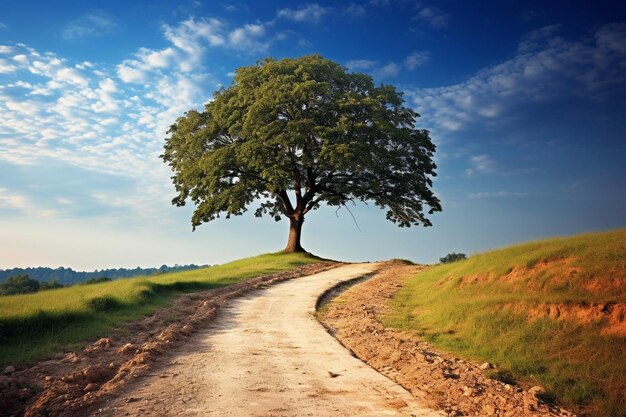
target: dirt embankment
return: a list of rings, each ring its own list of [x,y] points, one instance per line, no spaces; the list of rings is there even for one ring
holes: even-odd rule
[[[444,410],[449,416],[575,416],[570,412],[544,403],[534,395],[541,392],[538,386],[527,391],[518,386],[506,384],[486,377],[486,373],[494,372],[493,365],[472,363],[435,350],[432,346],[410,333],[387,328],[377,319],[387,312],[389,298],[402,286],[403,282],[423,267],[388,262],[376,276],[349,289],[340,296],[340,302],[329,302],[320,316],[323,323],[336,338],[359,358],[404,387],[431,407]]]
[[[116,392],[125,384],[139,376],[147,374],[159,361],[160,357],[180,345],[194,332],[214,319],[219,308],[229,300],[249,292],[276,283],[326,270],[340,264],[326,262],[303,266],[284,272],[256,278],[245,282],[207,291],[188,294],[177,298],[170,307],[160,310],[151,316],[129,325],[114,337],[102,338],[79,351],[60,354],[54,359],[42,362],[29,368],[15,370],[10,367],[0,377],[0,416],[60,416],[79,415],[82,409],[115,396]]]

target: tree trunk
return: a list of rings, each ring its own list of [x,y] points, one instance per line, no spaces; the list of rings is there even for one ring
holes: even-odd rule
[[[283,251],[283,252],[287,253],[300,252],[306,252],[302,247],[300,242],[301,236],[302,225],[304,221],[304,216],[296,214],[289,219],[290,221],[289,237],[287,245]]]

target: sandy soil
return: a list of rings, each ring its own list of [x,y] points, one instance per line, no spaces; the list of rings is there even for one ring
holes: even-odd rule
[[[390,297],[401,288],[406,280],[425,267],[393,262],[384,263],[375,276],[346,290],[333,301],[326,304],[321,315],[322,321],[344,346],[353,351],[355,355],[382,373],[408,389],[414,396],[435,409],[443,410],[449,416],[473,416],[528,417],[533,416],[556,417],[575,417],[572,412],[543,403],[535,394],[541,392],[540,387],[525,387],[529,390],[488,378],[488,373],[496,371],[490,363],[480,364],[464,360],[437,350],[413,333],[387,328],[379,320],[388,310]]]
[[[94,415],[119,416],[273,416],[439,416],[444,415],[426,408],[406,390],[355,358],[323,329],[315,317],[315,304],[320,294],[339,282],[370,273],[377,268],[377,264],[353,264],[278,284],[235,300],[222,308],[219,315],[211,325],[188,339],[183,348],[150,374],[127,384],[115,398],[97,410],[92,410]]]

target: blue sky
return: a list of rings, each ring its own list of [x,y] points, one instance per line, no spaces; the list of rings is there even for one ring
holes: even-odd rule
[[[397,85],[409,105],[422,115],[418,127],[429,129],[438,148],[435,187],[445,210],[432,216],[434,227],[401,229],[386,221],[384,212],[371,205],[351,206],[358,228],[347,210],[321,209],[309,215],[303,230],[303,247],[317,254],[343,260],[375,260],[399,257],[430,263],[451,251],[470,253],[530,239],[626,226],[626,7],[615,1],[485,1],[481,2],[382,0],[344,2],[228,1],[25,1],[0,3],[0,269],[16,266],[67,266],[82,269],[192,263],[216,263],[283,248],[287,238],[287,224],[251,215],[208,223],[191,232],[191,209],[170,206],[174,192],[167,167],[159,158],[167,127],[186,110],[203,106],[219,87],[230,84],[233,71],[267,56],[280,58],[319,53],[353,70],[373,74],[375,81]]]

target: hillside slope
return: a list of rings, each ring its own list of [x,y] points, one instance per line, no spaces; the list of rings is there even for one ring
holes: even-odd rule
[[[252,278],[284,271],[302,265],[320,262],[320,259],[308,254],[289,254],[278,253],[262,255],[196,270],[133,278],[83,286],[73,286],[30,294],[14,295],[0,297],[0,367],[10,364],[14,365],[53,354],[68,345],[104,335],[121,324],[136,320],[164,306],[176,295],[186,292],[205,290],[242,282]]]
[[[468,260],[433,267],[412,277],[393,298],[391,311],[385,318],[385,325],[416,331],[437,346],[470,358],[489,361],[498,365],[499,371],[496,377],[516,380],[527,385],[541,385],[546,388],[545,399],[554,400],[582,414],[622,416],[626,414],[626,230],[608,232],[533,242],[472,256]]]

